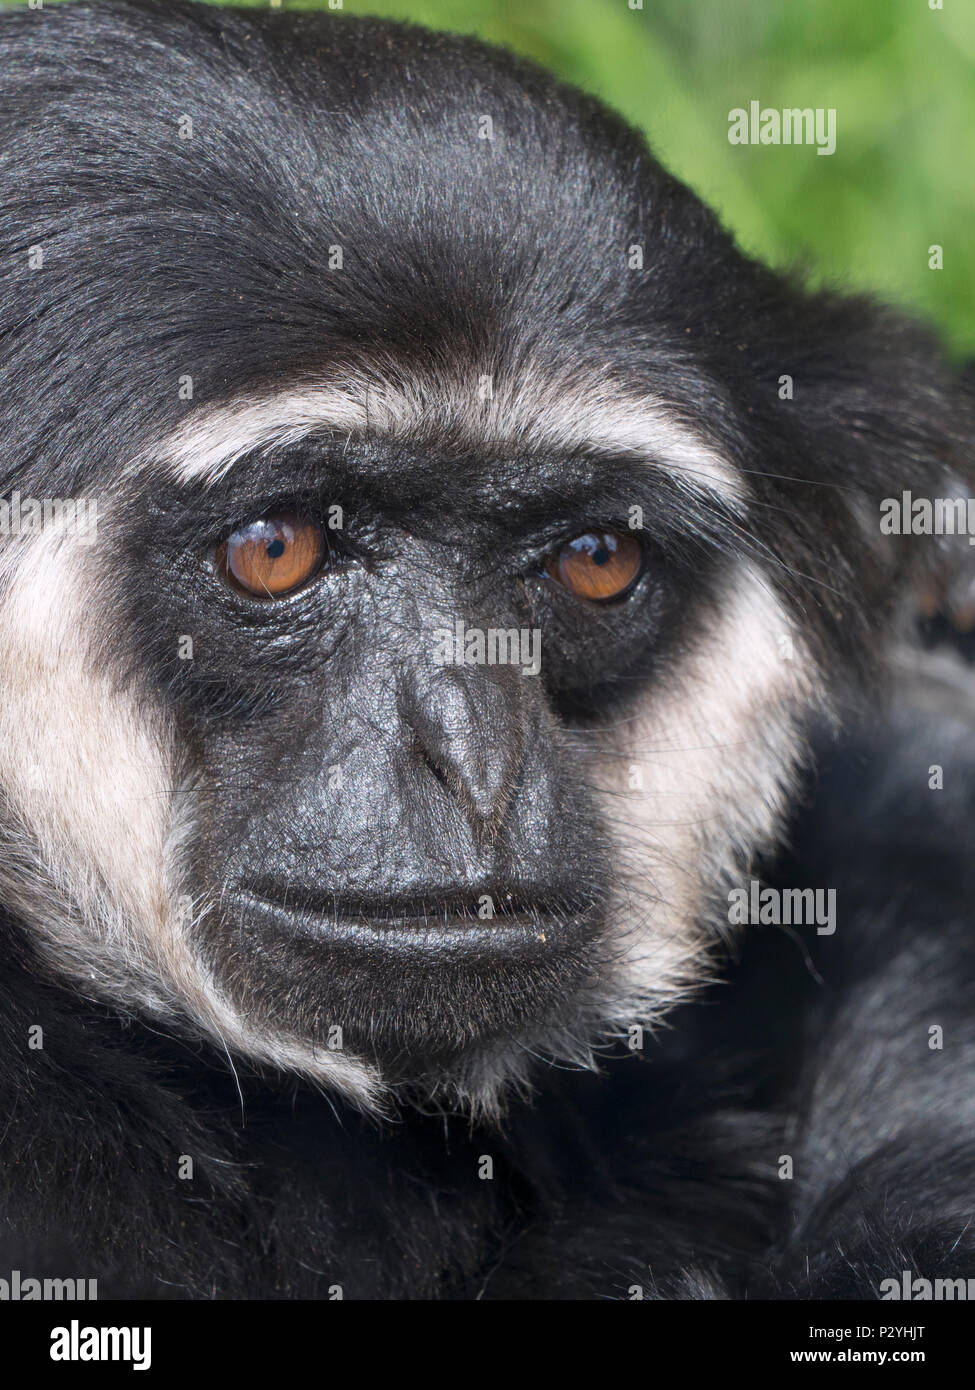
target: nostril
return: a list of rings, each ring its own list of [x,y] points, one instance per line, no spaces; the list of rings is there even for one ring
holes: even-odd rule
[[[451,673],[434,681],[412,683],[405,696],[408,702],[402,712],[412,734],[410,750],[465,813],[478,834],[501,823],[519,774],[523,753],[521,689],[478,673],[476,678]]]
[[[419,738],[414,738],[413,751],[416,758],[432,775],[441,787],[452,797],[456,796],[458,788],[455,779],[453,783],[447,770],[439,764]]]
[[[414,741],[414,754],[417,760],[430,774],[449,797],[469,809],[481,826],[500,818],[507,804],[511,788],[506,773],[506,758],[502,755],[477,757],[468,751],[466,756],[458,758],[456,749],[447,750],[449,755],[442,761],[418,738]]]

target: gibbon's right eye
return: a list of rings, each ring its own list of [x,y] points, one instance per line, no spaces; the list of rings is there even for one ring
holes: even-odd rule
[[[264,600],[283,598],[305,585],[319,573],[327,557],[328,549],[323,530],[315,521],[293,514],[276,514],[255,521],[237,530],[217,548],[216,561],[218,571],[233,588],[249,597]]]

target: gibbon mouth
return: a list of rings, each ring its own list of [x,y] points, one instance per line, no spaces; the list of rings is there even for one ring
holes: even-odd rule
[[[502,945],[510,948],[517,940],[542,944],[568,932],[591,929],[589,912],[568,910],[563,894],[557,898],[483,889],[463,894],[427,898],[323,895],[290,885],[264,884],[226,894],[223,901],[233,911],[261,916],[270,924],[326,941],[361,941],[393,948],[400,942],[414,948],[426,944],[442,949],[453,941],[465,946]],[[480,916],[485,896],[490,897],[494,916]]]

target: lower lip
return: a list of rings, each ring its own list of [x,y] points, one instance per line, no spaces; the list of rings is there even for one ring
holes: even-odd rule
[[[224,902],[291,934],[296,932],[325,944],[329,943],[379,947],[385,950],[444,950],[453,947],[476,951],[495,949],[511,950],[523,946],[536,948],[552,943],[564,929],[583,925],[583,918],[570,918],[566,923],[554,921],[546,915],[512,914],[484,920],[455,916],[438,919],[411,917],[380,919],[364,917],[337,916],[305,909],[293,909],[245,891],[226,897]]]

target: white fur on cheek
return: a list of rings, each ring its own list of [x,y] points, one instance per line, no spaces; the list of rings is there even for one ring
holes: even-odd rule
[[[177,758],[164,721],[118,690],[91,655],[91,641],[99,620],[92,612],[93,583],[85,571],[89,556],[69,539],[44,532],[27,543],[13,543],[0,552],[0,577],[5,580],[0,626],[4,659],[0,683],[0,744],[4,758],[0,891],[5,902],[26,921],[37,947],[56,971],[82,983],[92,995],[165,1017],[180,1013],[221,1045],[261,1062],[300,1072],[339,1090],[351,1101],[366,1107],[376,1103],[378,1079],[368,1064],[338,1052],[313,1048],[301,1039],[252,1027],[217,987],[195,951],[169,875],[175,842],[184,830],[175,811]]]
[[[804,650],[782,605],[757,573],[743,567],[720,612],[678,669],[645,697],[645,709],[625,724],[626,748],[617,741],[595,772],[620,855],[618,892],[614,912],[624,947],[622,982],[630,1010],[652,1021],[704,980],[711,965],[710,951],[721,925],[715,916],[715,903],[750,857],[773,844],[805,751],[801,714],[821,700],[812,659]]]

